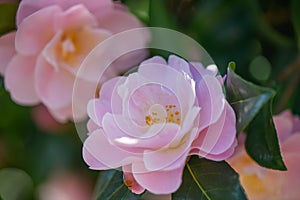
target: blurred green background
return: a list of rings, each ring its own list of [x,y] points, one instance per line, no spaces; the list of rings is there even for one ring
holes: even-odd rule
[[[127,5],[131,12],[137,16],[147,26],[153,26],[169,28],[185,33],[200,43],[209,53],[219,68],[222,75],[226,73],[228,62],[233,61],[237,64],[236,72],[246,79],[260,85],[274,88],[277,92],[274,104],[274,114],[288,108],[300,115],[300,89],[299,85],[300,69],[299,45],[300,25],[300,0],[246,0],[242,1],[234,0],[122,0],[121,2]],[[61,172],[73,172],[87,178],[92,188],[95,183],[97,172],[89,170],[83,161],[81,155],[82,144],[72,123],[59,125],[54,122],[44,126],[36,118],[37,109],[44,109],[40,107],[23,107],[12,102],[9,95],[5,90],[2,76],[0,82],[0,168],[0,195],[4,186],[8,188],[5,192],[15,193],[19,191],[17,199],[38,199],[37,194],[41,185],[45,184],[54,173]],[[0,4],[0,35],[15,29],[14,17],[18,4]],[[5,168],[13,168],[18,169],[25,173],[28,178],[20,178],[27,181],[18,181],[19,185],[12,183],[1,172]]]

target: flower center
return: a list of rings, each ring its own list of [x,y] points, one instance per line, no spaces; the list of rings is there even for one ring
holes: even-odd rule
[[[163,123],[167,122],[168,123],[175,123],[179,125],[181,122],[180,116],[180,112],[178,110],[176,105],[167,105],[164,107],[160,105],[153,105],[149,110],[149,115],[146,115],[145,117],[145,121],[148,126],[159,123]]]
[[[67,61],[70,60],[71,56],[75,53],[77,48],[76,47],[76,37],[74,33],[72,32],[71,32],[63,35],[61,39],[61,47],[63,59]]]

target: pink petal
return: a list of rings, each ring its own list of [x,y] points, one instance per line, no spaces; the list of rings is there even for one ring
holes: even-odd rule
[[[189,64],[183,59],[179,57],[174,55],[170,55],[168,59],[168,65],[179,71],[179,72],[183,72],[187,74],[191,77],[192,77],[190,70]]]
[[[40,102],[40,100],[38,96],[37,95],[34,85],[34,73],[36,58],[34,57],[28,57],[17,54],[18,55],[14,56],[7,68],[5,72],[5,85],[6,87],[10,92],[13,100],[20,104],[29,105],[34,105]]]
[[[134,163],[132,166],[133,175],[136,180],[142,187],[155,194],[169,194],[174,192],[178,189],[181,184],[182,180],[183,166],[174,170],[166,171],[161,171],[147,172],[144,167],[142,163]],[[140,173],[143,168],[145,173]]]
[[[156,149],[164,147],[171,144],[176,137],[180,134],[179,130],[180,130],[178,125],[173,123],[161,124],[155,124],[150,127],[147,131],[143,130],[140,130],[135,127],[129,127],[124,130],[123,127],[127,124],[122,125],[122,117],[117,118],[117,116],[114,116],[109,113],[107,113],[104,117],[102,122],[103,128],[107,137],[110,142],[125,150],[132,152],[141,153],[146,149]]]
[[[113,145],[109,143],[103,131],[104,130],[99,129],[94,132],[90,134],[90,135],[85,141],[83,147],[83,157],[85,161],[90,167],[92,169],[103,170],[113,168],[117,168],[121,166],[130,164],[133,160],[137,159],[134,154],[129,153],[120,149]]]
[[[72,92],[74,81],[74,77],[67,72],[63,70],[56,71],[53,67],[46,62],[42,57],[39,57],[35,73],[36,85],[36,89],[38,94],[42,101],[46,106],[52,110],[56,110],[71,105],[72,101]]]
[[[280,176],[281,180],[282,185],[281,183],[280,193],[282,197],[282,199],[298,199],[300,195],[299,187],[300,183],[300,172],[299,174],[300,161],[299,150],[297,153],[293,155],[285,156],[284,161],[286,165],[288,170],[287,171],[274,173],[273,177],[274,176]]]
[[[70,119],[72,119],[74,121],[77,119],[73,119],[72,105],[70,104],[66,106],[61,108],[55,109],[49,109],[49,111],[56,120],[61,123],[65,123]]]
[[[127,148],[125,147],[131,148],[144,149],[142,150],[149,149],[159,149],[164,147],[170,144],[179,133],[180,128],[177,124],[171,123],[169,123],[162,126],[158,124],[153,125],[149,128],[148,132],[143,135],[141,135],[140,139],[139,137],[135,138],[127,136],[122,137],[114,139],[114,143],[119,146],[122,147]],[[147,133],[148,134],[153,136],[147,137],[146,137]],[[156,130],[159,129],[158,131]]]
[[[199,127],[200,131],[207,127],[207,126],[216,122],[220,117],[224,110],[225,102],[226,102],[222,89],[220,82],[214,77],[212,76],[204,76],[202,80],[199,83],[196,89],[198,100],[198,104],[201,109],[200,114],[200,123]]]
[[[99,93],[100,99],[98,99],[90,100],[87,107],[87,111],[89,116],[98,126],[102,127],[102,120],[104,115],[108,112],[112,113],[112,106],[114,109],[114,113],[119,115],[122,111],[121,105],[122,107],[122,105],[120,97],[118,95],[114,95],[112,94],[117,91],[116,90],[117,86],[123,81],[124,81],[124,78],[118,77],[116,77],[106,82],[102,85]],[[112,101],[112,100],[113,95],[114,96],[114,101]]]
[[[204,152],[191,153],[190,155],[201,155],[199,156],[203,155],[206,159],[217,161],[221,161],[231,157],[235,151],[235,147],[237,146],[237,141],[235,140],[232,144],[230,148],[229,148],[225,151],[223,153],[217,154],[208,154]]]
[[[140,76],[144,77],[147,81],[147,78],[152,84],[156,84],[161,85],[171,91],[178,100],[181,108],[181,114],[184,116],[186,113],[195,102],[195,96],[193,84],[181,73],[171,67],[160,64],[154,64],[148,63],[150,64],[146,64],[140,65],[138,72]]]
[[[82,4],[86,6],[92,13],[96,11],[102,11],[113,7],[113,3],[109,0],[100,0],[102,1],[96,0],[45,0],[38,0],[40,1],[32,0],[24,0],[26,1],[21,1],[17,15],[17,24],[20,24],[24,19],[25,18],[37,11],[41,9],[52,5],[56,5],[60,7],[65,10],[72,6],[76,5],[77,4]]]
[[[113,32],[113,33],[117,33],[131,29],[136,28],[142,27],[142,25],[138,19],[133,15],[126,11],[119,9],[113,9],[104,14],[100,12],[96,12],[94,13],[97,17],[100,28],[106,29]]]
[[[273,119],[274,123],[278,136],[279,142],[282,143],[292,134],[293,125],[291,120],[283,116],[274,116]]]
[[[97,25],[97,21],[96,19],[89,11],[84,5],[80,4],[79,5],[75,5],[71,7],[67,10],[62,13],[57,14],[54,19],[55,23],[55,30],[65,30],[76,29],[81,28],[85,26],[95,26]]]
[[[281,144],[281,150],[283,154],[284,155],[295,154],[299,154],[300,150],[300,133],[296,133],[292,135],[282,143]]]
[[[157,64],[167,65],[167,63],[165,59],[163,57],[159,56],[156,56],[152,57],[142,62],[141,65],[148,64],[152,64],[150,63]]]
[[[192,147],[195,148],[199,149],[199,150],[207,153],[208,154],[212,154],[217,155],[227,151],[232,145],[235,140],[236,133],[236,129],[235,122],[236,120],[234,112],[227,102],[226,102],[224,111],[220,117],[217,122],[211,125],[206,129],[200,133],[198,137],[193,143]],[[205,157],[207,155],[200,155]],[[222,158],[225,159],[227,158]]]
[[[5,70],[7,66],[16,52],[15,51],[14,40],[15,42],[15,32],[13,32],[8,34],[7,34],[1,37],[0,38],[0,74],[4,75]]]
[[[181,167],[185,165],[185,162],[189,152],[191,144],[196,134],[197,136],[197,129],[194,129],[190,131],[192,132],[185,136],[190,138],[185,138],[185,142],[183,139],[181,143],[182,144],[177,144],[174,147],[171,141],[167,147],[155,150],[145,150],[144,154],[144,158],[145,168],[150,171],[163,170],[172,170]],[[179,135],[184,133],[183,132],[179,132],[178,136]]]
[[[57,6],[52,6],[41,10],[31,15],[25,19],[23,21],[18,27],[18,30],[16,34],[16,43],[15,43],[17,51],[25,55],[34,55],[41,51],[54,34],[54,16],[60,13],[61,9]]]
[[[123,170],[124,178],[124,182],[127,187],[128,185],[128,187],[132,192],[136,194],[140,194],[144,192],[145,190],[146,189],[142,187],[138,184],[134,178],[133,174],[130,172],[126,172],[126,170]]]
[[[93,122],[94,121],[90,119],[89,121],[88,119],[87,127],[89,132],[93,132],[98,129],[100,128],[97,124]]]
[[[87,109],[88,116],[92,119],[94,123],[98,125],[100,127],[102,127],[102,123],[103,117],[106,113],[111,111],[111,106],[109,101],[105,101],[101,99],[93,99],[88,102]]]

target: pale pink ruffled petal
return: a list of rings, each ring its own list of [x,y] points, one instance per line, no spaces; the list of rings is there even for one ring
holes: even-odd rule
[[[237,140],[234,140],[234,141],[231,146],[227,150],[222,153],[218,154],[208,154],[204,152],[200,153],[201,152],[198,152],[195,154],[194,155],[204,155],[206,159],[208,159],[216,161],[221,161],[223,160],[231,157],[235,151],[235,149],[237,145]],[[191,154],[189,155],[193,155],[194,154]]]
[[[75,5],[71,7],[67,10],[54,16],[55,26],[54,24],[55,28],[56,31],[61,30],[66,30],[82,28],[84,26],[97,26],[97,20],[89,11],[84,5],[80,4],[79,5]]]
[[[106,138],[105,134],[104,134],[103,130],[99,129],[92,133],[91,133],[84,143],[83,150],[83,157],[85,161],[90,167],[91,169],[95,169],[102,170],[113,168],[117,168],[121,166],[129,164],[138,158],[135,155],[122,150],[111,144],[109,142]]]
[[[224,110],[225,102],[226,102],[222,89],[221,85],[217,79],[215,77],[211,76],[204,76],[200,83],[198,85],[196,89],[198,101],[198,104],[201,109],[200,114],[200,122],[199,127],[200,131],[204,128],[206,128],[209,124],[213,124],[214,123],[219,119],[221,115]]]
[[[184,116],[190,107],[194,104],[195,100],[195,95],[190,81],[184,76],[179,72],[171,67],[160,64],[154,64],[148,63],[150,64],[144,64],[140,66],[138,72],[139,74],[147,79],[152,80],[150,81],[154,84],[159,84],[168,89],[173,93],[176,98],[178,98],[179,104],[181,108],[182,114]],[[181,88],[185,88],[184,90]]]
[[[274,123],[277,133],[279,141],[280,142],[282,143],[283,142],[292,134],[293,124],[291,120],[283,116],[274,116],[273,119]]]
[[[35,86],[38,94],[42,101],[46,106],[52,110],[56,110],[71,105],[72,99],[72,91],[74,82],[74,78],[69,74],[63,70],[57,71],[48,63],[41,57],[38,60],[35,73],[35,79],[36,83]]]
[[[40,52],[51,38],[54,34],[54,16],[61,13],[61,9],[57,6],[51,6],[36,12],[30,16],[23,20],[23,22],[18,26],[18,30],[16,34],[16,41],[15,43],[17,51],[25,55],[34,55]]]
[[[288,170],[283,172],[272,173],[274,177],[279,176],[281,179],[281,184],[280,193],[281,199],[288,199],[295,200],[299,198],[300,194],[299,188],[300,184],[300,179],[299,166],[300,158],[299,151],[297,152],[294,153],[296,154],[284,156],[284,161],[286,165]],[[298,146],[300,141],[298,139]]]
[[[183,59],[174,55],[170,55],[168,59],[168,65],[172,67],[180,72],[182,72],[189,75],[191,77],[192,77],[192,73],[191,75],[189,64]]]
[[[98,126],[102,127],[102,120],[104,115],[108,112],[112,113],[112,97],[113,93],[117,88],[118,85],[122,82],[123,78],[119,77],[116,77],[104,83],[101,87],[101,89],[99,93],[100,99],[96,99],[89,101],[87,108],[87,111],[89,116]],[[121,104],[122,106],[121,100],[119,96],[114,96],[114,103],[116,103],[114,107],[114,113],[119,114],[122,112]]]
[[[15,54],[16,53],[15,50],[14,42],[15,40],[15,32],[14,32],[7,34],[1,37],[0,38],[0,74],[4,75],[5,70],[10,61]]]
[[[136,163],[132,165],[132,169],[134,177],[138,183],[149,191],[156,194],[169,194],[175,192],[179,187],[182,181],[183,166],[174,170],[166,171],[157,171],[147,172],[142,163]],[[144,170],[145,173],[139,173]]]
[[[157,64],[167,65],[167,63],[165,59],[160,56],[155,56],[153,57],[152,57],[142,62],[141,65],[148,64],[152,64],[150,63]]]
[[[105,12],[105,14],[98,12],[93,13],[97,16],[99,24],[101,28],[109,30],[113,32],[113,33],[117,33],[128,30],[133,28],[137,28],[142,27],[142,25],[138,19],[134,16],[128,12],[120,9],[111,9],[110,12]]]
[[[82,4],[84,5],[92,12],[105,8],[110,9],[114,6],[111,0],[100,0],[102,1],[96,0],[37,0],[39,1],[33,0],[22,0],[20,4],[18,13],[17,14],[17,24],[19,24],[27,17],[38,10],[53,5],[57,5],[61,7],[61,8],[65,10],[72,6],[76,5],[77,4]]]
[[[206,129],[200,133],[198,137],[193,143],[192,148],[198,148],[200,151],[205,152],[208,154],[214,154],[214,155],[223,153],[229,149],[233,143],[235,139],[236,126],[235,125],[235,115],[233,109],[229,106],[230,105],[226,102],[224,111],[222,112],[221,116],[217,122],[211,125]],[[227,158],[225,157],[224,156],[223,160]]]
[[[141,187],[136,181],[132,173],[130,172],[126,172],[126,169],[125,171],[123,166],[124,180],[124,182],[127,187],[128,185],[128,187],[132,192],[136,194],[140,194],[144,192],[145,190],[145,188]]]
[[[144,160],[145,168],[150,171],[163,170],[172,170],[178,168],[179,168],[185,165],[185,162],[188,155],[193,138],[198,134],[197,129],[194,129],[190,131],[188,138],[181,142],[181,144],[176,144],[176,146],[170,142],[169,146],[168,147],[155,150],[146,150],[144,153]],[[179,132],[180,135],[183,132]]]
[[[35,82],[34,75],[35,62],[36,58],[34,57],[28,57],[16,54],[18,55],[14,56],[7,68],[5,72],[5,84],[6,88],[10,91],[12,99],[18,103],[22,105],[34,105],[40,102],[40,98],[37,95],[34,85],[34,80]]]
[[[55,109],[49,109],[49,111],[56,120],[61,123],[65,123],[70,119],[72,119],[76,120],[76,118],[74,119],[72,109],[72,105],[70,104],[66,106],[61,108]]]
[[[299,154],[300,150],[300,132],[296,133],[295,133],[288,138],[282,143],[281,144],[281,151],[285,154],[283,155],[295,154]]]
[[[88,119],[87,128],[89,132],[93,132],[98,129],[101,128],[95,123],[94,122],[94,121],[90,119],[89,121]]]

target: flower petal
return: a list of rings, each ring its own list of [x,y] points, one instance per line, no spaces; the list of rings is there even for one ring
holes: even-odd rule
[[[25,19],[23,21],[18,27],[18,31],[16,33],[16,39],[15,43],[17,51],[25,55],[34,55],[40,52],[51,38],[54,34],[54,20],[53,16],[54,16],[61,12],[61,9],[57,6],[51,6],[40,10],[31,15]]]
[[[18,11],[17,16],[17,23],[18,25],[27,17],[37,11],[43,8],[53,5],[57,5],[63,9],[65,10],[72,6],[76,5],[77,4],[81,4],[85,5],[93,14],[96,11],[103,10],[104,8],[108,9],[113,7],[113,4],[111,0],[100,0],[102,1],[96,0],[87,0],[89,1],[83,0],[74,0],[70,1],[62,0],[38,0],[40,1],[32,0],[28,0],[24,1],[21,1]]]
[[[13,32],[8,34],[7,34],[1,37],[0,38],[0,74],[4,75],[5,70],[7,66],[16,52],[15,51],[14,40],[15,42],[15,32]]]
[[[178,168],[174,170],[166,171],[157,171],[147,172],[142,163],[135,163],[132,165],[132,169],[134,177],[138,183],[152,193],[157,194],[169,194],[174,192],[178,189],[181,184],[182,180],[183,167]],[[141,171],[145,171],[142,174]]]
[[[207,126],[216,122],[224,111],[225,102],[226,102],[222,89],[220,82],[219,82],[215,77],[211,76],[206,75],[208,76],[204,76],[197,86],[196,91],[198,100],[198,104],[201,109],[200,114],[200,122],[199,127],[200,131],[207,127]]]
[[[18,54],[13,57],[13,58],[7,67],[6,71],[5,72],[5,84],[6,88],[10,91],[12,99],[16,102],[22,105],[34,105],[40,102],[40,98],[37,95],[34,85],[34,69],[35,67],[36,57],[31,57],[23,56]]]
[[[135,16],[128,12],[121,9],[116,8],[103,13],[103,9],[102,12],[96,12],[94,13],[97,17],[99,24],[100,28],[106,29],[113,32],[113,33],[117,33],[131,29],[136,28],[142,27],[142,25],[138,19]]]
[[[56,15],[54,19],[55,23],[55,29],[56,31],[63,30],[77,29],[82,27],[85,26],[96,26],[97,24],[97,20],[94,15],[92,15],[89,11],[84,5],[80,4],[79,5],[75,5],[69,8],[65,11]]]
[[[134,154],[124,151],[109,143],[103,131],[104,130],[99,129],[94,132],[90,134],[88,138],[85,141],[83,147],[83,157],[85,161],[90,167],[92,169],[104,170],[106,169],[117,168],[121,166],[131,164],[132,161],[138,159]]]
[[[210,154],[216,155],[221,154],[225,152],[231,147],[235,140],[236,130],[235,121],[236,121],[234,112],[228,103],[226,102],[224,111],[223,111],[221,116],[217,122],[211,125],[206,129],[200,133],[198,137],[193,143],[192,148],[196,148],[203,152],[207,152],[205,153]],[[205,155],[200,155],[205,157],[207,156]],[[225,159],[227,158],[222,158]]]
[[[35,74],[35,84],[37,92],[42,101],[46,106],[52,110],[56,110],[71,105],[72,99],[72,94],[74,79],[70,74],[63,70],[56,71],[52,66],[41,57],[38,58]]]

